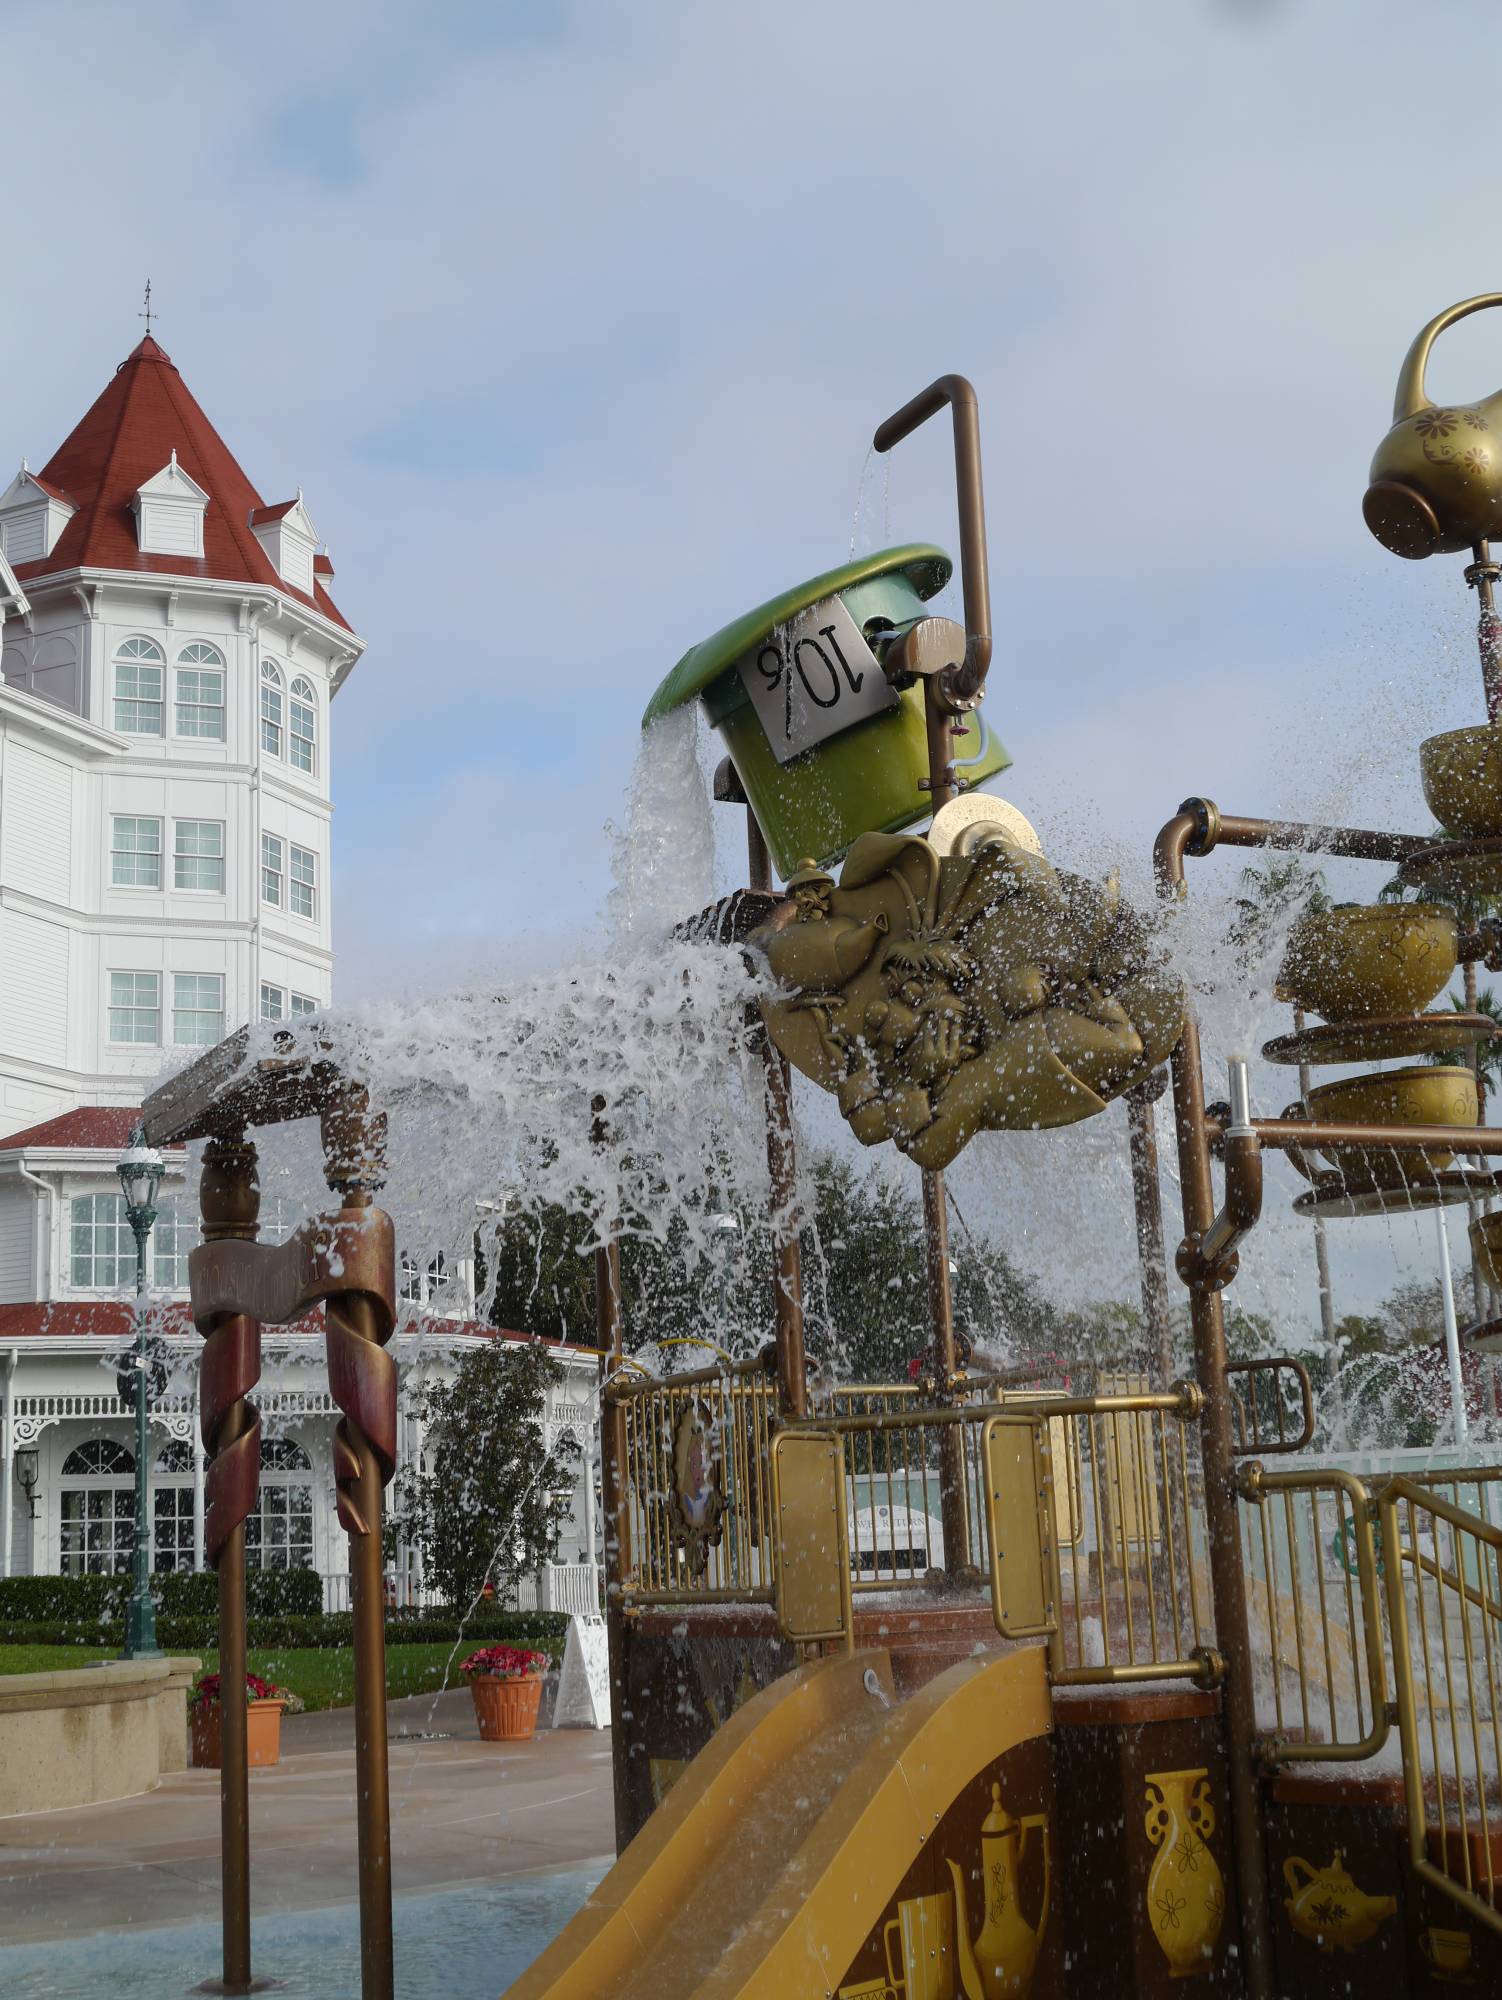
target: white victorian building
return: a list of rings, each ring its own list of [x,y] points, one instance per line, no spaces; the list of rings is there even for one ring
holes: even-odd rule
[[[329,595],[333,570],[302,497],[265,505],[158,343],[148,335],[39,473],[23,463],[0,498],[0,1498],[0,1575],[123,1570],[134,1534],[134,1429],[114,1379],[130,1326],[135,1254],[114,1170],[143,1095],[174,1053],[215,1043],[241,1023],[315,1012],[331,1000],[330,851],[331,707],[364,647]],[[266,1332],[261,1502],[247,1534],[251,1564],[316,1567],[333,1607],[348,1590],[330,1457],[334,1419],[317,1332]],[[175,1362],[170,1388],[152,1409],[151,1508],[155,1567],[202,1566],[203,1458],[193,1413],[198,1342],[183,1304],[197,1205],[184,1154],[168,1155],[150,1273]],[[402,1454],[421,1449],[409,1403],[419,1377],[498,1333],[473,1321],[467,1246],[458,1246],[439,1295],[413,1273],[394,1350],[404,1379]],[[546,1597],[593,1596],[594,1506],[585,1470]],[[559,1348],[563,1382],[549,1423],[589,1444],[597,1362],[588,1351]],[[406,1552],[392,1586],[405,1596],[418,1582]]]

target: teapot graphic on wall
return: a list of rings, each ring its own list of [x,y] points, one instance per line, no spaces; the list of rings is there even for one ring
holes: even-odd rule
[[[1045,1812],[1015,1819],[1001,1805],[999,1783],[991,1784],[992,1807],[981,1828],[981,1874],[985,1892],[984,1923],[971,1942],[964,1871],[951,1859],[948,1864],[953,1880],[956,1920],[955,1939],[961,1987],[966,2000],[1003,2000],[1003,1996],[1024,1996],[1028,1992],[1047,1924],[1051,1891],[1048,1819]],[[1020,1869],[1029,1834],[1037,1829],[1043,1842],[1043,1889],[1036,1929],[1026,1921],[1020,1905]]]
[[[1330,1863],[1320,1871],[1300,1856],[1289,1856],[1283,1863],[1284,1878],[1290,1892],[1283,1902],[1293,1929],[1329,1954],[1338,1947],[1350,1951],[1371,1939],[1385,1920],[1397,1912],[1395,1896],[1371,1896],[1360,1890],[1343,1864],[1343,1852],[1337,1848]]]

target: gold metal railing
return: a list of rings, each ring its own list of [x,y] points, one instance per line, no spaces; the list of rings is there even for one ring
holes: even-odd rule
[[[1359,1760],[1378,1751],[1389,1733],[1380,1590],[1369,1491],[1360,1479],[1338,1469],[1271,1471],[1254,1462],[1240,1472],[1239,1489],[1249,1505],[1242,1515],[1243,1555],[1261,1738],[1258,1749],[1265,1762]]]
[[[1400,1476],[1387,1481],[1378,1497],[1398,1726],[1402,1748],[1412,1868],[1492,1929],[1502,1934],[1502,1727],[1498,1717],[1502,1681],[1502,1529],[1496,1525],[1497,1472],[1456,1474],[1424,1482]],[[1472,1513],[1447,1496],[1444,1488],[1474,1486],[1481,1508]]]
[[[1315,1414],[1312,1384],[1304,1364],[1289,1355],[1227,1364],[1236,1455],[1275,1455],[1297,1453],[1311,1442],[1315,1429]]]
[[[618,1408],[624,1447],[630,1562],[620,1590],[623,1603],[771,1602],[775,1587],[770,1449],[777,1412],[777,1383],[760,1359],[746,1363],[728,1363],[664,1378],[618,1374],[606,1388],[607,1401]]]

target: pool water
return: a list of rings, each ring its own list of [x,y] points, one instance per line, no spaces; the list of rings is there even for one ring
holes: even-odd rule
[[[395,1902],[396,1995],[406,2000],[494,2000],[562,1928],[607,1871],[604,1859],[563,1871],[398,1897]],[[196,1924],[100,1933],[85,1937],[0,1949],[0,1994],[12,2000],[166,2000],[221,1974],[219,1926]],[[330,1909],[282,1913],[255,1919],[251,1933],[255,1976],[275,1979],[287,2000],[360,2000],[357,1909],[346,1905]]]

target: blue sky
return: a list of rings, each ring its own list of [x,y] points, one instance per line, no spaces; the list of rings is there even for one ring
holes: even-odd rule
[[[1498,279],[1484,244],[1496,139],[1483,83],[1502,47],[1502,19],[1480,0],[1374,0],[1099,0],[1053,9],[994,0],[764,0],[754,7],[564,0],[553,5],[75,5],[5,9],[9,183],[4,341],[11,456],[43,461],[137,338],[140,286],[151,276],[163,344],[267,496],[302,488],[338,565],[337,597],[370,646],[335,713],[337,987],[344,999],[503,969],[597,916],[647,695],[685,647],[767,594],[844,558],[873,425],[936,374],[958,368],[978,386],[985,446],[997,643],[988,712],[1017,759],[1006,786],[1059,856],[1143,863],[1154,829],[1189,791],[1243,811],[1340,811],[1423,825],[1414,750],[1421,735],[1480,713],[1460,563],[1399,564],[1365,536],[1358,503],[1405,346],[1428,315]],[[936,426],[894,455],[891,538],[954,541],[947,440]],[[1469,397],[1502,384],[1502,325],[1485,315],[1445,337],[1436,392]]]

